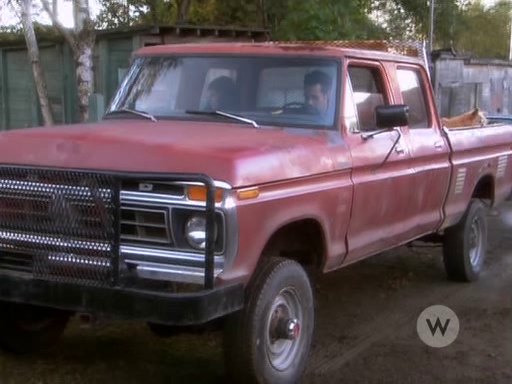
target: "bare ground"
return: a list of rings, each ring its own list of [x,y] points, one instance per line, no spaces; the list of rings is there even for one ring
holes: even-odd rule
[[[500,208],[501,216],[489,216],[489,249],[486,269],[478,282],[470,284],[450,283],[445,278],[441,257],[441,248],[423,244],[412,247],[402,247],[326,276],[316,282],[317,315],[315,340],[303,383],[401,383],[428,384],[440,382],[469,383],[512,383],[512,256],[512,202]],[[0,353],[0,384],[25,384],[62,383],[70,384],[93,383],[127,384],[132,383],[224,383],[224,378],[220,333],[214,332],[197,335],[180,335],[165,339],[156,339],[142,323],[114,322],[91,328],[83,328],[75,320],[64,335],[61,343],[54,350],[35,356],[13,356]],[[441,349],[433,349],[422,343],[416,333],[416,319],[423,309],[434,304],[448,305],[459,316],[461,330],[457,339],[451,346]]]

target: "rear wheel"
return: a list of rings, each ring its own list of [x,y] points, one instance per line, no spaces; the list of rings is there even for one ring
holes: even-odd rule
[[[0,348],[6,351],[17,353],[25,353],[34,352],[51,347],[56,343],[65,329],[71,315],[69,312],[51,308],[41,307],[25,304],[6,302],[0,302]]]
[[[296,383],[304,370],[311,343],[314,324],[313,294],[308,277],[303,268],[295,261],[279,258],[270,258],[263,263],[246,293],[246,304],[243,310],[230,318],[225,325],[225,359],[226,369],[232,382],[249,383]]]
[[[478,279],[479,275],[482,271],[487,249],[487,228],[486,209],[483,203],[477,199],[472,199],[464,215],[459,223],[452,227],[446,229],[443,244],[443,253],[445,268],[449,279],[457,281],[473,281]]]

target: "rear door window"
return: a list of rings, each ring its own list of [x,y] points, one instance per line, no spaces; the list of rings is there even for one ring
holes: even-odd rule
[[[421,74],[418,70],[412,69],[399,68],[397,71],[397,76],[403,103],[409,106],[409,128],[426,128],[430,126],[429,115],[427,112],[427,106],[425,98],[425,93],[422,84]]]

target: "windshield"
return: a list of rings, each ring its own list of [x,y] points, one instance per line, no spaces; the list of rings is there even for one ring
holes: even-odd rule
[[[292,127],[330,127],[334,125],[338,91],[338,62],[332,59],[313,58],[239,57],[226,56],[212,57],[184,57],[175,56],[171,57],[145,57],[136,59],[112,102],[109,112],[118,111],[127,109],[146,113],[157,118],[205,119],[218,120],[220,115],[213,113],[196,113],[200,111],[222,111],[255,121],[259,124],[278,125]]]

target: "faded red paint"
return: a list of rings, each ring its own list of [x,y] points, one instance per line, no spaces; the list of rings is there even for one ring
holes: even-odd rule
[[[54,167],[143,172],[206,173],[218,181],[225,181],[235,187],[254,185],[330,172],[338,168],[330,154],[332,146],[327,133],[320,131],[307,135],[292,134],[279,129],[255,129],[247,125],[209,122],[165,121],[154,122],[137,119],[133,120],[107,120],[99,124],[64,126],[11,131],[0,135],[0,163]],[[336,162],[349,168],[348,149],[345,149],[346,162]]]

